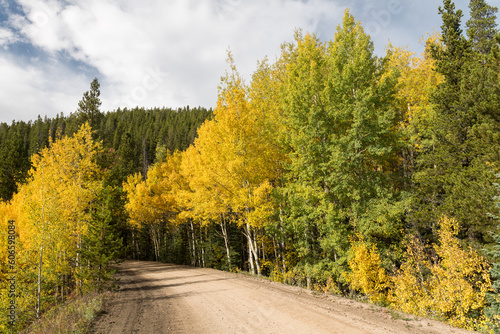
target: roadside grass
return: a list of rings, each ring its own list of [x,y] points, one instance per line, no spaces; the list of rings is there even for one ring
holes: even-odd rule
[[[397,320],[399,319],[405,321],[412,321],[417,320],[415,316],[412,317],[412,316],[402,313],[401,313],[396,310],[391,309],[390,312],[392,319]]]
[[[91,292],[85,295],[72,297],[62,304],[56,306],[44,313],[41,318],[33,323],[27,328],[19,333],[24,334],[64,334],[68,333],[79,334],[84,334],[89,333],[89,328],[93,320],[103,311],[105,302],[110,296],[111,292],[105,292],[101,293],[95,292]]]

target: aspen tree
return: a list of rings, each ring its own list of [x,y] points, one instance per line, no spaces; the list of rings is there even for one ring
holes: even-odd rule
[[[272,210],[272,204],[269,197],[272,188],[270,182],[275,176],[275,164],[270,163],[276,158],[270,145],[272,141],[259,123],[259,118],[263,111],[253,107],[248,100],[248,90],[238,73],[230,55],[229,60],[230,71],[222,78],[217,107],[214,112],[214,119],[203,124],[198,131],[199,137],[195,140],[194,147],[189,154],[195,163],[194,168],[190,173],[194,178],[190,186],[193,191],[193,196],[200,196],[199,199],[205,198],[206,203],[214,204],[216,211],[207,208],[210,215],[221,215],[229,211],[239,214],[238,224],[243,228],[247,241],[249,256],[249,264],[252,272],[260,275],[261,271],[258,252],[257,235],[266,222]],[[229,255],[229,251],[226,244],[226,250]],[[226,219],[222,215],[223,223]],[[223,210],[216,214],[217,210]]]

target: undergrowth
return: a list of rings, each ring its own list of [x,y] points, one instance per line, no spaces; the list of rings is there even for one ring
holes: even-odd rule
[[[77,334],[85,334],[89,332],[89,327],[92,322],[103,310],[105,301],[110,297],[110,292],[99,293],[97,292],[92,292],[85,295],[77,296],[69,299],[63,304],[54,307],[45,313],[40,319],[33,323],[26,329],[21,332],[21,334],[64,334],[68,333]]]

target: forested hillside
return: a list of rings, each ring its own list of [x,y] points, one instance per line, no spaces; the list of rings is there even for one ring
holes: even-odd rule
[[[97,78],[84,95],[77,112],[68,116],[0,127],[0,152],[2,156],[0,224],[5,232],[15,219],[18,317],[20,326],[72,291],[104,288],[110,273],[106,269],[111,260],[120,257],[154,260],[237,271],[243,270],[278,281],[336,294],[354,296],[413,314],[441,319],[455,326],[488,332],[499,329],[500,239],[498,228],[500,153],[500,40],[496,23],[497,9],[480,0],[470,1],[470,19],[462,26],[462,11],[448,0],[439,9],[443,22],[440,33],[427,36],[426,49],[420,56],[401,47],[389,46],[385,57],[376,57],[371,39],[347,9],[332,41],[322,41],[314,35],[297,31],[293,41],[283,44],[277,60],[261,60],[249,82],[244,82],[230,53],[214,111],[202,109],[121,110],[101,113]],[[9,277],[7,238],[0,239],[1,275]],[[8,305],[7,283],[2,283],[2,305]]]
[[[115,156],[119,163],[113,167],[121,170],[116,175],[116,184],[121,184],[128,174],[140,171],[144,173],[150,165],[156,161],[157,150],[184,150],[192,143],[196,135],[197,128],[213,113],[210,109],[185,107],[176,110],[165,108],[146,109],[142,108],[126,109],[103,113],[99,113],[97,119],[93,120],[92,126],[94,133],[93,138],[102,142],[102,146]],[[31,122],[16,121],[11,124],[0,123],[0,160],[4,163],[0,164],[0,197],[4,200],[10,200],[13,194],[17,191],[18,185],[24,182],[31,167],[30,158],[48,145],[51,140],[73,135],[88,118],[82,110],[66,117],[62,114],[53,119],[40,117],[36,120]],[[99,86],[95,86],[90,92],[100,93]],[[100,85],[95,80],[94,84]]]
[[[33,122],[14,122],[10,125],[0,123],[0,193],[3,200],[0,211],[2,231],[15,231],[16,239],[1,238],[0,242],[2,265],[0,272],[1,282],[1,306],[5,309],[12,299],[8,288],[12,286],[7,279],[15,272],[16,312],[16,327],[21,328],[39,316],[52,305],[63,302],[69,294],[105,289],[112,284],[112,276],[108,266],[118,258],[134,257],[130,243],[133,230],[128,224],[122,182],[131,174],[138,172],[145,175],[149,167],[171,151],[186,149],[193,142],[198,128],[213,112],[203,108],[184,108],[176,110],[166,108],[121,110],[104,113],[100,111],[99,84],[96,78],[81,100],[77,111],[66,117],[61,115],[54,119],[40,118]],[[0,332],[7,331],[8,319],[3,317]],[[6,259],[10,255],[13,260],[15,255],[15,270]]]

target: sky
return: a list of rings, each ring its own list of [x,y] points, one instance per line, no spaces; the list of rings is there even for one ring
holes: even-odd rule
[[[424,48],[420,38],[427,33],[440,30],[441,20],[438,12],[439,0],[156,0],[0,0],[0,122],[27,121],[75,112],[84,92],[89,90],[91,82],[96,76],[100,83],[102,111],[111,111],[119,108],[150,107],[216,107],[217,87],[227,67],[227,51],[231,51],[240,74],[248,82],[258,62],[267,57],[272,62],[279,56],[281,43],[293,41],[294,31],[298,29],[315,34],[324,41],[333,40],[336,26],[341,23],[346,7],[360,21],[374,42],[376,55],[383,56],[389,41],[395,46],[405,46],[419,54]],[[456,7],[464,11],[464,23],[468,17],[468,0],[455,0]],[[500,6],[500,0],[490,0],[488,4]]]

